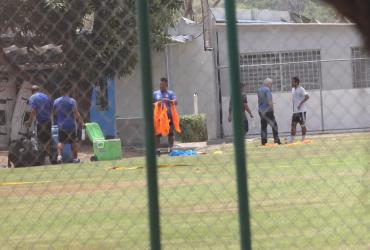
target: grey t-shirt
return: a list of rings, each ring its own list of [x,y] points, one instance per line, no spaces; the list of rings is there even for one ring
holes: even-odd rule
[[[272,110],[269,104],[269,101],[272,101],[272,94],[270,88],[266,87],[267,86],[263,86],[258,89],[258,103],[259,111],[262,112],[267,112],[272,111]]]

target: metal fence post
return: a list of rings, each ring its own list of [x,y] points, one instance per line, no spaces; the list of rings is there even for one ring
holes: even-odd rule
[[[137,12],[139,43],[139,61],[141,70],[142,90],[144,110],[146,147],[146,164],[149,202],[150,239],[151,243],[151,249],[158,250],[161,248],[160,237],[160,230],[159,207],[157,172],[154,133],[153,115],[152,98],[152,82],[151,59],[148,18],[148,7],[147,0],[137,0]]]
[[[246,167],[244,136],[243,119],[240,85],[240,76],[239,55],[237,35],[235,11],[235,0],[229,0],[225,2],[225,7],[227,26],[227,31],[228,49],[230,68],[229,70],[233,111],[233,121],[234,141],[237,179],[238,194],[239,212],[240,231],[241,239],[241,249],[246,250],[251,248],[251,241],[250,218],[248,196],[247,174]]]

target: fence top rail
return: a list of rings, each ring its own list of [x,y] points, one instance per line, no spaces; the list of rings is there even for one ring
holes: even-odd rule
[[[247,22],[237,21],[237,26],[250,26],[248,27],[255,26],[296,26],[315,27],[319,26],[321,27],[325,27],[323,26],[329,27],[336,26],[334,27],[343,26],[348,26],[352,27],[353,26],[357,26],[357,24],[353,23],[293,23],[273,22],[266,22],[268,23],[260,22],[253,23]],[[226,27],[226,22],[216,22],[215,25],[218,26],[222,27]]]
[[[298,61],[292,62],[271,63],[265,64],[256,64],[244,65],[240,65],[240,68],[256,67],[265,66],[287,65],[295,64],[312,63],[333,62],[349,61],[366,60],[370,60],[370,57],[366,57],[362,58],[349,58],[335,59],[317,60]],[[218,69],[225,69],[231,67],[227,65],[221,65],[216,67]]]

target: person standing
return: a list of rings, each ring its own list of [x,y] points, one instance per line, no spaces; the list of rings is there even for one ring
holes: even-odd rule
[[[36,128],[38,141],[43,145],[44,152],[45,152],[47,157],[49,157],[49,162],[51,159],[51,142],[52,136],[51,132],[52,120],[52,106],[53,106],[51,98],[47,94],[43,93],[37,85],[33,85],[31,88],[32,95],[29,99],[29,104],[31,112],[29,118],[25,123],[26,127],[31,127],[32,123],[36,118]]]
[[[270,125],[273,131],[274,143],[281,144],[278,133],[278,126],[274,114],[274,110],[272,98],[272,86],[273,80],[267,77],[264,81],[262,86],[258,89],[258,101],[259,113],[261,121],[261,142],[264,146],[267,142],[267,125]]]
[[[164,77],[160,79],[159,90],[153,92],[153,104],[160,102],[167,107],[167,114],[169,121],[169,127],[170,125],[168,136],[168,143],[169,147],[168,151],[171,152],[173,148],[174,144],[174,126],[172,114],[171,109],[171,104],[176,105],[178,104],[176,98],[175,92],[170,90],[168,90],[168,79]],[[155,140],[157,151],[157,155],[160,155],[160,149],[159,151],[160,142],[160,138],[164,135],[160,134],[155,136]]]
[[[305,89],[301,86],[300,85],[300,79],[297,77],[293,77],[292,80],[292,95],[293,111],[291,127],[291,134],[289,142],[292,143],[294,142],[296,134],[296,128],[298,123],[300,124],[302,131],[302,141],[306,140],[305,139],[306,134],[307,130],[306,125],[306,114],[307,110],[305,105],[307,101],[309,98],[309,96]]]
[[[71,144],[72,153],[73,155],[73,163],[79,163],[80,161],[78,157],[78,143],[77,131],[78,127],[76,121],[83,129],[84,125],[83,120],[77,108],[76,100],[69,96],[71,88],[72,87],[70,83],[64,83],[60,90],[61,97],[60,97],[54,101],[54,111],[56,118],[56,124],[58,125],[59,135],[59,141],[57,149],[58,153],[57,160],[58,164],[62,162],[62,153],[64,149],[64,144],[67,143]]]
[[[246,93],[243,92],[243,87],[242,89],[242,105],[244,113],[244,130],[246,135],[249,130],[249,125],[247,117],[246,112],[250,115],[251,118],[254,118],[250,109],[248,105],[248,102]],[[232,120],[232,101],[230,97],[229,109],[228,120],[230,123]]]

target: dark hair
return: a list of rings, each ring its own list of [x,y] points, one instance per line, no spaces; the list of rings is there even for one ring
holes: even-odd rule
[[[295,76],[296,77],[292,77],[292,80],[298,83],[300,83],[300,79],[299,78]]]
[[[168,79],[164,77],[163,77],[159,80],[162,82],[164,82],[168,83]]]
[[[72,87],[70,83],[68,82],[63,82],[60,88],[60,93],[63,94],[69,93]]]

